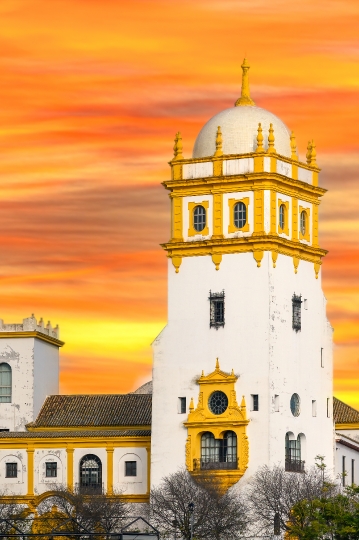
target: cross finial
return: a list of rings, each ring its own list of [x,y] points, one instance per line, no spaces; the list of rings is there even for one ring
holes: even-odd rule
[[[214,156],[221,156],[223,155],[222,144],[222,135],[220,126],[218,126],[216,137],[216,150]]]
[[[254,102],[250,96],[249,79],[248,72],[250,67],[245,57],[241,66],[242,70],[242,80],[241,97],[235,102],[235,106],[255,106]]]

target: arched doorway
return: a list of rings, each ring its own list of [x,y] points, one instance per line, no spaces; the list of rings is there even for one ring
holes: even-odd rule
[[[96,455],[92,454],[87,454],[81,459],[80,464],[80,478],[79,489],[80,493],[99,494],[103,493],[102,476],[102,464],[100,459]]]

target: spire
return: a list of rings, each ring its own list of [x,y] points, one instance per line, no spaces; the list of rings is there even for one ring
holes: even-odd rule
[[[215,366],[216,371],[220,370],[219,361],[218,357],[216,360],[216,368]]]
[[[258,126],[257,145],[256,152],[263,152],[265,151],[263,145],[263,137],[261,123],[259,123]]]
[[[317,167],[316,158],[316,146],[314,142],[314,140],[312,140],[311,151],[311,158],[310,165],[313,166]]]
[[[244,59],[241,67],[242,69],[242,80],[241,97],[235,102],[235,106],[252,106],[256,105],[250,96],[249,81],[248,72],[250,67],[246,59]]]
[[[268,153],[275,153],[276,151],[274,145],[274,141],[275,141],[273,125],[274,124],[270,123],[268,139]]]
[[[292,130],[290,138],[291,152],[291,158],[294,160],[298,160],[297,149],[296,145],[296,141],[295,136],[293,131]]]
[[[216,137],[216,152],[215,150],[214,156],[221,156],[223,155],[222,144],[222,135],[220,126],[218,126]]]
[[[183,158],[182,152],[183,148],[182,143],[182,138],[180,132],[177,132],[176,134],[174,148],[173,146],[174,152],[174,156],[173,161],[184,159]]]

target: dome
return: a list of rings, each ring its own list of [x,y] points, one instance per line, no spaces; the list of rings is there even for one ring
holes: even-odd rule
[[[216,147],[216,138],[217,128],[221,127],[223,154],[242,154],[256,151],[257,144],[258,124],[261,123],[264,138],[263,143],[265,149],[267,149],[267,142],[268,132],[271,122],[273,125],[275,139],[274,144],[277,153],[290,158],[291,157],[290,132],[285,124],[276,116],[272,113],[264,109],[254,106],[235,106],[219,113],[210,119],[201,130],[196,139],[193,151],[193,158],[199,158],[211,156],[215,153]]]
[[[242,83],[241,96],[236,102],[234,107],[225,110],[216,115],[205,124],[196,139],[193,152],[193,158],[200,158],[213,156],[216,150],[216,142],[217,128],[221,127],[223,154],[242,154],[254,152],[257,147],[258,124],[261,123],[264,149],[267,149],[268,130],[272,123],[274,131],[274,147],[277,153],[291,158],[290,133],[287,127],[278,117],[266,110],[256,106],[250,96],[248,73],[250,66],[245,58],[242,65]]]

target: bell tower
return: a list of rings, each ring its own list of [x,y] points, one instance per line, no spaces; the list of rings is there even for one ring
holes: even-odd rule
[[[152,450],[152,483],[157,484],[163,476],[186,464],[191,472],[194,466],[205,469],[205,442],[213,431],[205,422],[196,432],[198,447],[195,462],[189,462],[186,443],[192,411],[187,409],[192,399],[198,395],[202,371],[212,373],[214,360],[218,356],[223,374],[236,373],[235,390],[245,401],[249,452],[247,479],[261,465],[281,464],[291,471],[302,471],[314,464],[315,455],[323,454],[329,468],[333,467],[332,370],[332,329],[326,317],[326,301],[321,288],[321,264],[326,251],[319,246],[318,227],[318,206],[326,190],[319,186],[319,172],[314,141],[309,142],[305,161],[299,161],[294,133],[275,115],[256,106],[250,95],[248,74],[250,65],[244,59],[241,96],[232,107],[217,114],[206,123],[196,139],[192,158],[184,158],[180,132],[176,134],[171,170],[171,179],[163,182],[171,200],[171,239],[162,246],[168,256],[168,324],[154,342]],[[212,470],[220,470],[226,457],[214,452]],[[185,414],[178,406],[179,400],[187,405]]]

